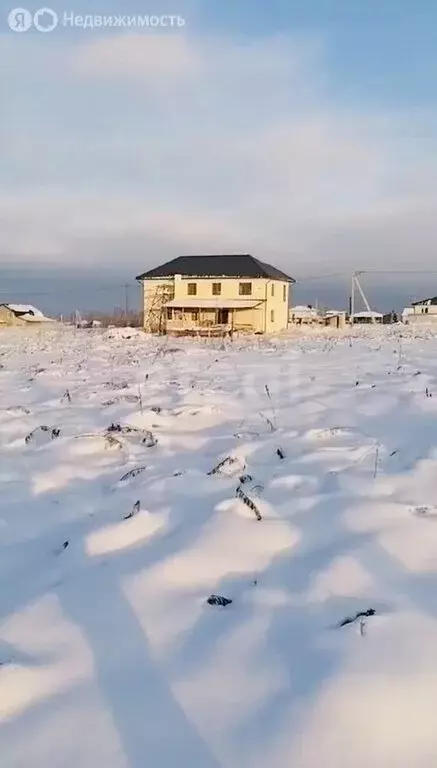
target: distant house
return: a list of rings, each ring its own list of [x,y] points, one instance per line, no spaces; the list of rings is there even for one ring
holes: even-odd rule
[[[425,299],[412,303],[410,307],[405,308],[402,313],[402,321],[407,324],[433,324],[437,322],[437,296]]]
[[[53,322],[51,318],[47,318],[41,311],[31,305],[13,304],[0,304],[0,326],[23,326],[38,323]]]
[[[359,324],[382,323],[383,321],[383,314],[373,311],[364,311],[354,314],[352,319],[354,324]]]
[[[310,305],[297,305],[289,309],[288,318],[290,325],[313,325],[320,324],[323,320],[316,309]]]
[[[324,315],[322,319],[325,326],[334,328],[343,329],[346,327],[346,312],[343,310],[327,310]]]
[[[290,287],[294,279],[280,270],[247,254],[233,255],[203,255],[181,256],[139,275],[136,279],[142,284],[143,295],[144,329],[153,333],[182,334],[196,333],[219,334],[235,331],[246,331],[254,333],[266,333],[279,332],[287,328]]]

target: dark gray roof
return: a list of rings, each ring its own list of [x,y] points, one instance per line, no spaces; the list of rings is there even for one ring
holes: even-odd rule
[[[293,278],[276,268],[255,258],[248,254],[228,255],[194,255],[180,256],[160,266],[154,268],[138,276],[137,280],[175,276],[175,274],[193,277],[215,277],[265,278],[290,282],[295,282]]]
[[[433,296],[435,297],[419,300],[421,301],[412,302],[412,306],[423,305],[436,305],[437,303],[437,296]]]

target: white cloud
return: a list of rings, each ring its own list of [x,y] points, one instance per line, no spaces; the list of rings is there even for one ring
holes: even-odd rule
[[[374,266],[406,258],[414,242],[415,265],[426,264],[434,257],[428,242],[437,235],[435,215],[437,168],[432,145],[426,150],[410,136],[415,124],[410,115],[410,134],[405,132],[405,115],[348,109],[332,100],[321,41],[270,39],[247,44],[208,38],[200,40],[178,35],[159,36],[95,37],[92,42],[53,48],[51,61],[52,77],[48,73],[48,48],[43,54],[45,90],[32,91],[32,83],[22,84],[3,123],[2,134],[5,173],[0,188],[0,262],[55,260],[69,264],[107,263],[122,257],[127,270],[141,268],[180,253],[203,251],[252,251],[293,271],[324,272],[339,268]],[[14,65],[8,91],[10,99],[24,68],[22,59]],[[435,116],[416,115],[418,127],[431,124]],[[40,49],[31,52],[37,63]]]
[[[201,64],[195,47],[190,45],[187,38],[182,35],[161,35],[141,36],[132,35],[112,38],[104,38],[79,47],[73,57],[73,70],[83,77],[103,76],[113,78],[128,78],[162,86],[169,81],[179,82],[195,76],[199,71]]]

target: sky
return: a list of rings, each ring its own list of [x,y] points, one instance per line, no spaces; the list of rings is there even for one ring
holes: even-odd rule
[[[183,253],[249,252],[297,277],[299,300],[322,300],[331,290],[331,301],[340,301],[354,269],[369,270],[366,282],[384,304],[437,293],[437,204],[437,45],[437,3],[433,0],[227,0],[86,1],[50,2],[60,20],[53,32],[14,32],[7,26],[12,4],[0,0],[0,251],[0,298],[31,293],[32,287],[57,278],[53,293],[61,306],[85,304],[84,294],[72,284],[86,285],[101,304],[104,285],[121,286],[144,270]],[[184,20],[183,26],[82,28],[63,24],[64,16],[135,16],[172,14]],[[24,7],[33,14],[42,6],[28,3]]]

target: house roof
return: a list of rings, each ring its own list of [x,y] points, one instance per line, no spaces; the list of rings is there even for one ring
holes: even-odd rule
[[[137,280],[169,277],[179,274],[186,277],[215,277],[264,278],[291,282],[295,282],[293,278],[276,268],[255,258],[249,254],[222,254],[220,255],[194,255],[180,256],[174,259],[137,276]]]
[[[421,301],[412,302],[412,306],[423,305],[437,305],[437,296],[433,296],[435,297],[419,300]]]
[[[370,312],[366,310],[367,311],[357,312],[359,313],[354,313],[353,317],[356,318],[381,318],[384,316],[380,313],[375,311],[370,311]]]
[[[10,309],[13,313],[17,315],[28,314],[32,315],[37,316],[37,315],[42,316],[41,311],[31,305],[17,304],[5,304],[5,306]]]
[[[222,298],[208,299],[183,298],[181,299],[174,299],[166,303],[165,307],[186,308],[207,308],[218,309],[222,308],[227,309],[243,309],[252,308],[260,304],[261,300],[227,299]]]
[[[311,307],[307,305],[297,305],[290,308],[289,311],[293,313],[302,313],[311,315],[312,314],[318,314],[317,309],[313,307]]]
[[[42,312],[38,309],[31,305],[17,304],[9,304],[0,304],[0,306],[4,306],[8,308],[15,316],[23,319],[29,322],[38,322],[51,321],[51,318],[44,316]]]

